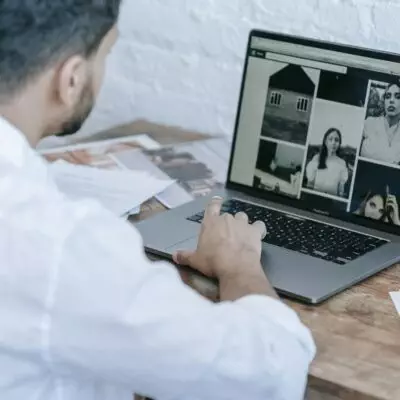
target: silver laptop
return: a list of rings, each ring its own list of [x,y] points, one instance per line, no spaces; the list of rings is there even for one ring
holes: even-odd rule
[[[251,221],[264,220],[269,232],[263,243],[262,266],[278,293],[312,304],[318,303],[400,261],[400,221],[398,204],[400,196],[400,56],[381,52],[266,32],[252,31],[249,38],[226,188],[210,194],[226,198],[222,211],[234,213],[245,210]],[[205,206],[211,197],[202,197],[185,205],[138,224],[147,251],[167,257],[180,249],[195,249]]]

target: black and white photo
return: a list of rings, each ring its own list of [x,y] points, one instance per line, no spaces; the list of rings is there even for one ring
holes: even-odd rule
[[[400,172],[398,169],[363,161],[358,163],[352,200],[352,212],[357,215],[373,220],[390,224],[400,226],[399,206],[400,196],[400,187],[399,183]]]
[[[351,69],[349,69],[347,73],[342,73],[327,71],[321,71],[317,94],[317,98],[334,102],[364,108],[368,89],[369,80],[357,74],[351,74]]]
[[[283,141],[305,145],[306,141],[308,129],[312,108],[320,71],[313,69],[290,64],[282,64],[284,66],[270,77],[265,107],[265,111],[262,128],[262,136],[273,138]]]
[[[293,197],[298,197],[301,186],[301,176],[302,168],[305,152],[303,148],[282,143],[278,143],[261,139],[254,178],[254,186],[258,188]]]
[[[349,197],[350,190],[356,158],[357,151],[362,133],[364,110],[360,108],[318,99],[315,104],[314,116],[310,126],[308,151],[303,186],[308,189],[338,197],[345,198]]]
[[[375,81],[371,82],[370,90],[363,135],[360,156],[372,160],[399,165],[400,163],[400,80],[397,78],[389,82],[381,82]]]
[[[143,151],[153,164],[169,177],[174,180],[188,193],[194,197],[199,197],[208,195],[213,189],[223,187],[223,184],[216,179],[216,175],[212,169],[204,162],[197,159],[191,152],[174,147],[165,147],[160,149]]]

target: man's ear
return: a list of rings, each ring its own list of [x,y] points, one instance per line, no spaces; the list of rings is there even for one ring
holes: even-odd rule
[[[63,64],[61,64],[55,77],[56,91],[59,102],[69,108],[74,106],[79,100],[82,92],[85,86],[87,75],[87,62],[82,56],[72,56],[66,60]]]

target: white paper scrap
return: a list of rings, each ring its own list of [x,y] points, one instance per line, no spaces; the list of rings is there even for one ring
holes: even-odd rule
[[[394,304],[398,313],[400,314],[400,291],[396,291],[398,292],[391,292],[389,293]]]
[[[175,182],[168,179],[161,180],[145,171],[110,170],[72,164],[64,162],[57,162],[50,165],[50,170],[60,191],[69,197],[77,199],[90,198],[96,199],[106,208],[117,215],[121,216],[138,207],[144,202],[163,191]]]

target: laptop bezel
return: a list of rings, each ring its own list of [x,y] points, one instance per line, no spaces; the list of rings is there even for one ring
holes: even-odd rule
[[[231,178],[235,147],[238,135],[238,131],[242,105],[252,41],[255,37],[260,38],[307,46],[322,49],[335,51],[386,61],[400,63],[400,55],[393,53],[352,46],[285,34],[258,30],[252,30],[249,34],[246,52],[236,116],[232,145],[230,154],[228,172],[226,182],[226,188],[244,193],[248,195],[301,210],[311,212],[317,216],[322,215],[331,217],[339,220],[379,231],[400,236],[400,227],[373,220],[347,212],[332,210],[317,212],[313,206],[308,207],[305,203],[298,199],[292,199],[286,196],[248,186],[232,181]]]

